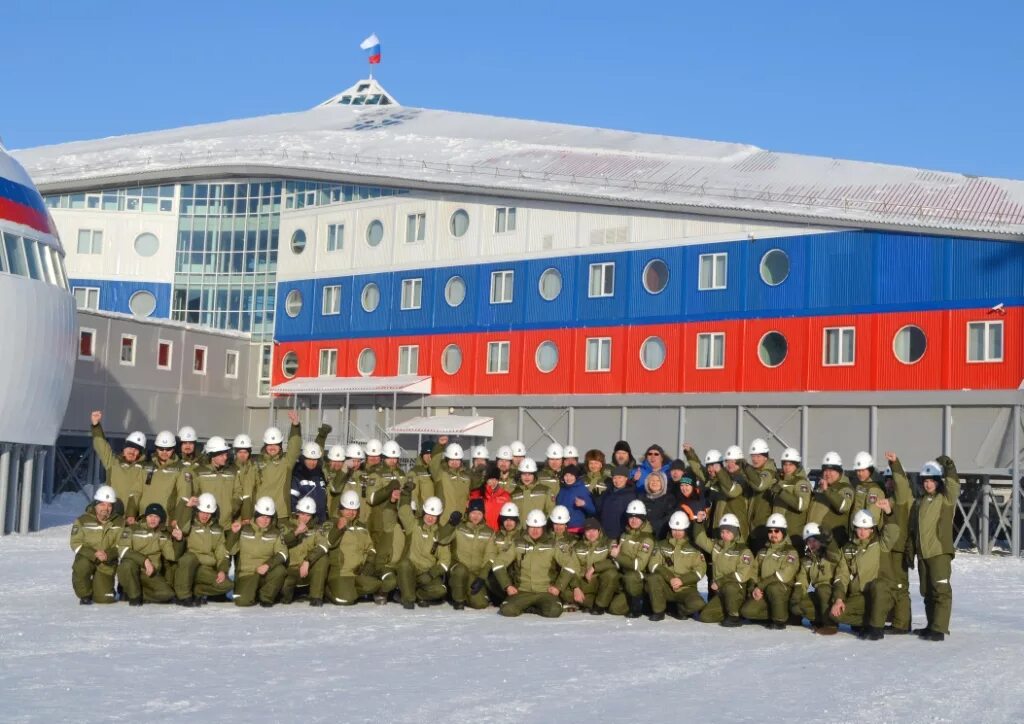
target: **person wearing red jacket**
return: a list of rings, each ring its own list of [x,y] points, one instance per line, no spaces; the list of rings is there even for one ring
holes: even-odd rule
[[[489,466],[485,474],[485,485],[471,494],[470,498],[481,498],[484,502],[485,524],[496,532],[499,527],[499,516],[502,506],[511,500],[511,494],[501,483],[500,472],[496,466]]]

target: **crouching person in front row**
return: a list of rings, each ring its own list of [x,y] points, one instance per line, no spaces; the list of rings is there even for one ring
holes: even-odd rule
[[[490,569],[489,556],[495,536],[494,531],[485,522],[485,503],[482,498],[469,500],[467,516],[454,530],[451,536],[454,562],[449,578],[453,608],[460,611],[467,605],[473,609],[482,609],[490,605],[485,584]]]
[[[811,622],[811,629],[814,633],[822,635],[834,635],[838,631],[829,616],[831,605],[832,585],[840,552],[831,545],[817,523],[810,522],[804,526],[802,534],[805,550],[792,592],[790,602],[790,613],[795,617],[805,617]]]
[[[337,518],[328,520],[321,528],[317,535],[315,544],[305,558],[311,564],[310,581],[310,606],[321,606],[325,596],[329,602],[340,605],[354,605],[360,597],[377,594],[381,587],[381,579],[371,574],[376,553],[370,531],[359,519],[361,501],[359,493],[352,489],[343,491],[340,498],[340,510]]]
[[[297,588],[307,588],[311,586],[311,571],[314,563],[309,558],[316,547],[316,539],[318,532],[316,521],[319,503],[313,497],[307,496],[299,499],[295,504],[295,509],[292,515],[279,523],[282,539],[288,548],[288,566],[280,597],[282,603],[289,604],[293,601]],[[314,560],[318,562],[322,556],[316,555]],[[326,565],[325,560],[319,566]],[[326,499],[325,495],[320,497]]]
[[[443,600],[448,592],[443,580],[451,565],[450,547],[442,542],[442,536],[448,534],[437,524],[445,508],[439,497],[430,497],[423,503],[423,516],[420,520],[414,516],[406,495],[397,514],[405,535],[404,554],[395,567],[401,602],[404,609],[412,609],[416,603],[424,607]],[[453,511],[450,522],[457,524],[461,519],[460,511]]]
[[[787,519],[782,513],[772,513],[766,521],[768,544],[759,551],[755,560],[754,585],[747,600],[741,608],[741,616],[753,621],[767,620],[769,629],[784,630],[789,616],[789,605],[795,579],[800,569],[799,555],[787,535]]]
[[[493,570],[508,597],[501,604],[499,613],[504,616],[514,617],[526,612],[535,612],[546,618],[556,618],[562,614],[563,608],[560,598],[575,576],[578,568],[574,554],[566,554],[554,544],[553,536],[546,531],[547,517],[541,510],[536,509],[529,512],[526,518],[526,534],[519,537],[506,556],[500,557]],[[517,575],[514,581],[510,575],[510,570]]]
[[[647,579],[647,588],[651,603],[652,613],[650,617],[651,621],[659,621],[664,619],[668,601],[674,603],[677,618],[686,619],[698,613],[705,607],[705,602],[697,589],[697,583],[705,576],[707,567],[703,553],[690,543],[686,536],[691,523],[687,514],[681,510],[673,513],[668,520],[669,535],[657,544],[649,564],[650,575]]]
[[[876,532],[876,523],[868,510],[860,510],[854,514],[852,522],[856,537],[844,546],[837,567],[833,590],[832,618],[838,623],[846,623],[859,630],[861,638],[874,641],[882,639],[886,619],[894,603],[893,594],[896,577],[891,570],[892,558],[889,554],[899,538],[899,526],[891,523],[883,528],[880,535]],[[888,501],[884,498],[878,503],[884,512],[890,512]]]
[[[615,561],[610,556],[611,543],[604,534],[600,521],[595,518],[587,518],[583,525],[583,534],[574,547],[573,551],[579,565],[571,594],[573,601],[592,615],[602,615],[608,612],[618,615],[624,615],[628,610],[628,604],[625,597],[620,591],[620,573]]]
[[[104,485],[98,488],[94,494],[93,503],[74,523],[71,530],[70,544],[75,554],[72,570],[73,588],[82,605],[115,602],[114,583],[118,551],[117,545],[122,533],[122,518],[112,514],[117,498],[113,487]]]
[[[254,520],[243,527],[239,521],[234,522],[231,529],[237,536],[236,548],[238,556],[236,571],[234,602],[237,606],[248,607],[258,603],[264,607],[272,606],[281,590],[287,571],[288,551],[275,520],[276,514],[276,504],[270,496],[264,496],[257,500],[254,507]]]
[[[204,493],[199,496],[195,512],[186,541],[187,550],[179,559],[175,571],[174,584],[175,596],[178,604],[187,607],[205,603],[208,596],[225,596],[231,589],[232,583],[228,577],[230,558],[224,530],[218,523],[217,512],[217,498],[211,493]]]
[[[141,606],[143,601],[165,603],[174,599],[174,590],[161,573],[166,562],[173,562],[184,548],[183,533],[176,525],[170,534],[165,527],[166,513],[162,505],[153,502],[145,509],[142,520],[134,526],[124,528],[119,544],[120,563],[117,572],[119,581],[131,606]]]
[[[709,539],[700,525],[693,526],[694,544],[706,553],[711,555],[714,580],[709,582],[709,602],[700,612],[699,621],[706,623],[716,623],[728,627],[741,626],[740,609],[745,599],[749,581],[754,577],[753,555],[743,543],[738,541],[740,522],[736,515],[728,513],[722,515],[718,525],[719,539],[713,542]]]

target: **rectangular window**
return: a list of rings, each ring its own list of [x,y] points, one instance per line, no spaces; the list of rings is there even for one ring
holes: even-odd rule
[[[495,233],[501,233],[515,231],[516,227],[516,207],[497,207],[495,214]]]
[[[102,244],[103,234],[102,230],[80,229],[78,232],[78,239],[77,250],[79,254],[102,254]]]
[[[704,254],[699,256],[699,273],[698,290],[712,290],[725,289],[727,285],[727,253],[718,253],[714,254]]]
[[[78,355],[79,359],[87,360],[91,360],[95,358],[95,339],[96,333],[94,329],[81,328],[79,335],[79,351]]]
[[[99,288],[91,287],[74,287],[73,292],[77,308],[83,310],[98,310],[99,306]]]
[[[327,227],[327,252],[339,251],[343,249],[345,224],[329,224]]]
[[[322,314],[326,316],[336,315],[340,314],[340,286],[336,285],[323,287]]]
[[[586,349],[586,371],[591,372],[608,372],[611,368],[611,338],[604,337],[600,338],[588,338]]]
[[[511,270],[496,271],[491,273],[490,298],[490,304],[498,304],[511,303],[513,300],[513,292],[514,272]]]
[[[406,243],[413,243],[425,240],[425,213],[419,213],[417,214],[411,214],[407,216],[407,222]]]
[[[402,279],[401,306],[401,310],[415,310],[421,308],[422,294],[422,278]]]
[[[260,356],[257,394],[261,397],[269,397],[270,391],[272,360],[272,344],[262,344],[260,347]]]
[[[699,333],[697,337],[697,369],[716,369],[724,367],[724,351],[725,333]]]
[[[239,352],[236,350],[227,350],[225,358],[225,378],[237,379],[239,375]]]
[[[196,374],[205,375],[207,370],[207,357],[208,351],[206,346],[194,346],[193,365],[193,373]]]
[[[509,372],[510,341],[488,342],[487,367],[487,374],[505,374]]]
[[[854,364],[855,356],[855,329],[851,327],[824,328],[823,347],[823,365],[828,366],[849,366]]]
[[[418,374],[418,366],[419,346],[415,345],[401,345],[398,351],[398,375],[414,375]]]
[[[614,295],[614,278],[615,266],[614,262],[603,262],[590,265],[589,282],[589,289],[588,296],[592,298],[607,297]]]
[[[329,376],[336,376],[337,372],[337,349],[321,349],[319,356],[319,368],[318,375],[322,377]]]
[[[967,362],[999,362],[1003,360],[1003,321],[998,321],[968,322],[967,349]]]
[[[127,366],[134,366],[136,355],[136,336],[123,334],[122,333],[120,347],[120,364]]]
[[[158,340],[157,361],[157,368],[163,370],[172,370],[172,360],[173,342],[162,339]]]

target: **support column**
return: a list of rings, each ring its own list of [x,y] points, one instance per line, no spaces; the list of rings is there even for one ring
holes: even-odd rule
[[[31,510],[34,493],[35,473],[35,460],[34,451],[31,446],[26,446],[25,452],[21,465],[21,485],[17,531],[23,534],[30,532]]]
[[[952,448],[952,409],[950,405],[945,405],[943,409],[943,454],[947,456],[951,456]]]
[[[51,448],[42,447],[37,449],[35,456],[35,477],[31,502],[29,526],[29,531],[39,531],[41,522],[41,512],[45,482],[48,466],[48,458],[53,455],[49,452]]]
[[[628,409],[625,405],[621,407],[620,424],[620,439],[628,441]]]
[[[682,446],[686,441],[686,406],[680,406],[678,412],[678,437],[676,450],[672,455],[673,459],[682,455]]]
[[[990,513],[992,502],[990,478],[987,474],[980,477],[979,495],[980,501],[979,505],[980,509],[978,529],[978,548],[980,554],[986,555],[991,552],[990,537]]]
[[[1018,404],[1014,408],[1012,417],[1013,431],[1012,437],[1013,443],[1012,477],[1012,500],[1011,511],[1012,519],[1011,524],[1012,551],[1014,556],[1021,556],[1021,477],[1022,473],[1021,464],[1021,440],[1022,406]]]
[[[575,408],[571,405],[568,409],[568,429],[567,444],[575,445]]]
[[[876,461],[879,460],[879,452],[877,448],[878,414],[878,409],[877,405],[870,406],[869,425],[869,449],[871,454]]]
[[[808,461],[808,457],[809,453],[808,448],[809,434],[808,436],[809,424],[809,405],[802,405],[801,410],[800,452],[803,458],[806,469],[810,469]]]
[[[6,523],[8,504],[8,497],[10,474],[11,450],[9,446],[5,444],[0,444],[0,535],[6,534]]]

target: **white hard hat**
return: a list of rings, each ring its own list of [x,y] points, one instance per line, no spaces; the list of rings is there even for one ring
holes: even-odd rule
[[[875,462],[873,457],[869,452],[861,451],[854,457],[853,470],[862,470],[874,467]]]
[[[519,510],[517,505],[511,502],[507,502],[502,507],[499,514],[502,517],[519,518]]]
[[[252,442],[250,437],[246,434],[237,434],[233,441],[232,446],[235,450],[243,449],[252,449]]]
[[[726,513],[721,518],[719,522],[719,527],[733,527],[739,529],[740,527],[740,522],[737,516],[731,513]]]
[[[327,457],[329,461],[336,462],[343,462],[345,459],[345,449],[340,445],[334,445],[328,450]]]
[[[178,432],[177,436],[180,442],[197,442],[197,434],[195,429],[190,426],[183,426]]]
[[[490,456],[488,449],[482,445],[477,446],[473,447],[471,455],[472,459],[481,459],[488,460]]]
[[[365,454],[361,446],[355,443],[349,443],[345,449],[345,458],[352,459],[365,460]]]
[[[632,500],[627,506],[625,511],[627,516],[646,516],[647,512],[645,504],[639,500]]]
[[[219,436],[213,436],[206,442],[206,452],[210,455],[217,455],[229,451],[230,449],[225,439]]]
[[[423,513],[436,516],[440,516],[443,511],[443,503],[439,497],[431,496],[424,501],[423,508]]]
[[[851,522],[853,527],[858,528],[874,528],[875,524],[874,520],[870,512],[866,510],[859,510],[854,514]]]
[[[317,507],[316,503],[311,497],[306,496],[297,501],[296,506],[295,505],[296,512],[309,514],[310,515],[315,515],[317,511]]]
[[[397,442],[393,441],[387,441],[382,448],[382,457],[387,458],[397,459],[401,458],[401,448]]]
[[[563,447],[557,443],[552,443],[547,447],[546,454],[546,459],[563,459]]]
[[[382,453],[382,444],[380,440],[376,439],[369,439],[365,445],[365,452],[367,456],[380,456]]]
[[[788,446],[781,454],[780,459],[783,462],[802,463],[802,458],[800,452],[796,449]]]
[[[802,534],[803,539],[806,540],[812,537],[821,537],[821,532],[820,527],[817,523],[809,522],[804,526]]]
[[[449,460],[462,460],[464,456],[464,452],[462,446],[456,443],[450,443],[445,449],[444,456]]]
[[[534,509],[527,514],[526,521],[526,526],[529,527],[538,528],[545,527],[547,523],[547,518],[542,510],[538,509]]]
[[[516,440],[518,441],[514,441],[510,444],[510,448],[513,456],[521,457],[526,455],[527,453],[525,445],[523,442]]]
[[[727,448],[724,455],[724,459],[727,461],[735,461],[742,460],[744,457],[742,450],[738,445],[732,445]]]
[[[156,448],[169,449],[175,448],[177,444],[175,436],[173,432],[168,430],[165,430],[158,433],[155,439],[155,443],[154,444]]]
[[[216,512],[218,507],[216,497],[211,493],[206,492],[200,495],[198,499],[197,509],[201,512],[212,514]]]
[[[768,518],[766,522],[766,527],[769,529],[780,529],[784,530],[788,528],[788,523],[785,516],[780,513],[773,513]]]
[[[576,447],[570,445],[564,447],[563,452],[563,458],[579,458],[579,453]]]
[[[105,503],[115,503],[117,499],[116,494],[112,486],[106,485],[102,485],[96,489],[93,497],[93,501]]]
[[[841,468],[843,464],[840,455],[834,451],[830,451],[825,454],[822,460],[822,467],[831,466]]]
[[[682,511],[675,511],[669,518],[668,525],[671,530],[687,530],[690,526],[690,520],[686,513]]]
[[[320,445],[313,441],[303,443],[302,454],[306,459],[317,460],[321,458],[323,453]]]
[[[264,445],[279,445],[283,443],[284,438],[280,429],[276,427],[268,427],[263,434],[263,441]]]
[[[755,438],[751,443],[749,447],[749,454],[752,455],[757,454],[764,455],[768,455],[770,451],[768,444],[763,438]]]
[[[260,515],[272,516],[276,515],[276,506],[273,498],[267,496],[263,496],[256,501],[254,508],[256,513]]]
[[[499,460],[504,460],[511,461],[513,458],[513,452],[510,446],[502,446],[497,450],[496,459]]]
[[[537,467],[536,463],[532,458],[526,457],[519,463],[518,469],[520,473],[537,473]]]
[[[568,524],[570,520],[570,513],[567,507],[563,505],[556,505],[553,509],[550,515],[550,521],[554,524]]]
[[[144,451],[147,444],[147,439],[144,433],[140,431],[133,431],[126,437],[126,443],[139,448]]]
[[[359,495],[355,490],[345,490],[340,499],[340,507],[351,510],[359,510],[361,502]]]
[[[721,463],[723,460],[722,454],[719,450],[715,449],[711,449],[707,451],[704,457],[704,464],[708,465],[716,463]]]
[[[921,468],[919,476],[922,478],[941,478],[943,475],[943,468],[935,461],[928,461]]]

